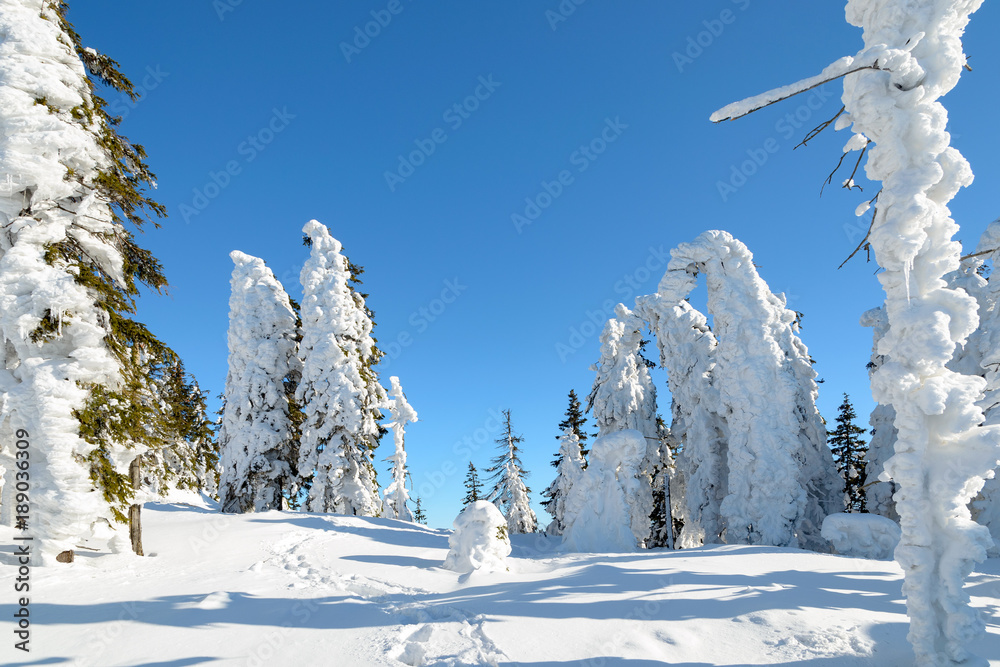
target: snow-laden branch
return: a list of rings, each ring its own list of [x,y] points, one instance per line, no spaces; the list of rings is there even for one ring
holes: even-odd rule
[[[844,57],[828,66],[818,75],[804,79],[798,82],[773,89],[764,93],[732,103],[716,111],[710,116],[710,120],[716,123],[740,118],[753,112],[856,72],[867,70],[879,70],[884,69],[876,63],[864,65],[857,65],[855,57]]]

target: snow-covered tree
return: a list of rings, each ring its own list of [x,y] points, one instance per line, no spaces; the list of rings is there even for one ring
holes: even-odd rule
[[[865,491],[866,504],[868,511],[898,522],[898,518],[893,497],[897,485],[887,477],[883,480],[884,464],[893,454],[897,433],[895,425],[895,411],[891,405],[876,404],[869,418],[871,428],[866,467],[867,487]],[[865,312],[861,318],[861,325],[873,329],[873,349],[868,367],[870,379],[886,361],[886,357],[879,352],[879,343],[889,327],[884,308],[880,307]]]
[[[513,434],[510,411],[505,409],[504,413],[503,434],[496,441],[501,453],[492,460],[492,464],[487,470],[490,475],[489,480],[494,482],[494,486],[488,497],[506,517],[508,531],[512,534],[533,533],[537,527],[537,519],[530,506],[529,489],[524,483],[523,478],[529,475],[521,463],[519,445],[523,440],[523,436]]]
[[[177,358],[163,370],[154,386],[156,393],[156,403],[161,413],[162,444],[146,452],[142,458],[143,487],[151,493],[164,496],[173,488],[201,491],[213,497],[217,495],[219,480],[219,461],[218,444],[214,439],[213,423],[208,417],[205,397],[194,378],[188,375],[181,361]]]
[[[649,371],[652,364],[643,355],[644,340],[641,332],[646,324],[623,304],[618,304],[615,311],[616,317],[608,320],[601,335],[601,357],[591,368],[596,374],[593,388],[587,399],[587,411],[591,412],[598,427],[598,437],[629,429],[639,431],[646,438],[647,448],[639,473],[639,483],[636,495],[629,498],[631,514],[631,527],[641,545],[650,534],[650,517],[653,511],[652,475],[660,458],[658,430],[656,419],[656,392]]]
[[[290,443],[292,438],[288,401],[284,389],[284,380],[297,366],[295,335],[296,318],[284,289],[261,259],[234,250],[230,255],[235,265],[231,278],[230,320],[228,336],[229,368],[226,382],[223,417],[219,437],[221,456],[220,503],[223,512],[255,512],[287,508],[287,498],[297,495],[297,462],[291,459]]]
[[[568,424],[561,439],[556,477],[543,494],[549,499],[541,504],[553,518],[545,532],[550,535],[562,535],[564,528],[565,506],[566,498],[574,484],[578,480],[584,469],[584,461],[582,456],[579,437],[572,427]]]
[[[717,389],[727,425],[728,489],[719,509],[725,521],[726,542],[802,547],[823,550],[827,545],[820,535],[823,518],[836,506],[837,477],[815,401],[818,392],[808,351],[797,336],[797,314],[787,308],[783,297],[772,293],[757,272],[748,248],[725,231],[709,231],[671,251],[671,260],[659,287],[659,318],[670,317],[665,304],[680,304],[695,288],[699,274],[706,274],[709,312],[714,316],[716,344],[712,350],[713,393]]]
[[[674,459],[674,450],[677,445],[663,419],[658,414],[657,421],[660,459],[653,468],[652,476],[653,508],[650,518],[651,522],[650,535],[646,542],[648,548],[664,547],[673,549],[675,545],[674,535],[678,528],[683,528],[683,523],[675,520],[674,511],[675,504],[672,497],[672,487],[676,486],[676,465]]]
[[[390,398],[388,405],[391,416],[390,427],[394,436],[395,452],[388,459],[392,464],[391,471],[392,481],[385,490],[383,512],[384,516],[412,522],[413,516],[408,506],[409,496],[406,485],[408,475],[406,466],[407,454],[404,448],[404,436],[406,424],[417,421],[417,413],[409,404],[401,388],[398,377],[390,376],[391,385]]]
[[[949,369],[957,345],[964,343],[977,327],[977,302],[966,292],[948,287],[946,276],[959,268],[961,247],[953,238],[957,228],[946,205],[973,178],[970,165],[950,143],[946,110],[938,100],[957,84],[966,61],[960,41],[971,14],[982,5],[981,0],[848,0],[847,22],[863,29],[864,48],[854,56],[839,59],[815,77],[732,105],[713,114],[713,121],[734,118],[828,80],[844,78],[844,114],[836,128],[851,126],[853,133],[844,150],[866,150],[866,177],[881,184],[867,242],[882,270],[877,276],[886,292],[885,309],[888,327],[877,348],[888,360],[873,373],[873,394],[878,403],[894,407],[897,432],[894,455],[884,463],[884,473],[899,486],[894,496],[903,534],[895,555],[905,574],[904,590],[910,622],[909,637],[919,665],[961,664],[972,659],[968,646],[985,630],[980,616],[970,607],[963,581],[991,544],[989,531],[972,521],[968,505],[998,462],[999,427],[986,424],[979,402],[987,381]]]
[[[481,484],[477,470],[474,464],[470,460],[467,473],[464,483],[466,491],[466,495],[463,501],[463,507],[482,499]]]
[[[454,532],[449,538],[449,551],[443,564],[443,568],[462,573],[480,570],[484,572],[503,571],[507,569],[506,558],[512,552],[505,519],[494,505],[486,501],[475,501],[465,507],[453,523]]]
[[[827,431],[830,447],[843,482],[844,512],[867,512],[866,499],[864,489],[866,482],[866,461],[867,443],[859,436],[866,431],[853,423],[857,416],[853,406],[846,392],[843,401],[838,410],[835,429]]]
[[[634,551],[643,545],[632,529],[631,521],[632,517],[631,500],[638,494],[643,483],[640,478],[641,467],[647,451],[646,437],[640,432],[635,430],[622,430],[598,437],[593,444],[588,467],[570,489],[564,505],[564,543],[568,549],[583,552],[607,552]]]
[[[725,408],[714,380],[716,339],[708,325],[706,317],[684,300],[674,302],[655,294],[637,299],[637,310],[648,323],[657,338],[661,366],[667,370],[672,400],[671,437],[680,449],[671,500],[676,520],[684,525],[677,541],[679,547],[687,548],[724,541],[726,522],[719,509],[728,489],[727,453],[728,449],[728,427],[724,416]]]
[[[586,445],[590,436],[586,431],[586,426],[587,420],[579,400],[574,390],[570,390],[568,396],[568,404],[564,419],[558,425],[561,434],[555,437],[561,442],[566,429],[571,428],[578,438],[581,450],[580,452],[585,464],[587,453]],[[552,463],[552,467],[558,467],[559,459],[558,454],[556,458]]]
[[[965,347],[977,346],[975,359],[986,382],[985,394],[980,403],[985,417],[984,425],[990,427],[1000,424],[1000,273],[996,272],[1000,264],[1000,220],[996,220],[987,227],[970,259],[962,263],[966,271],[979,278],[978,289],[973,291],[979,302],[980,325],[976,335],[971,336]],[[994,543],[988,550],[991,556],[1000,555],[1000,468],[995,468],[992,477],[986,480],[980,493],[973,498],[971,505],[973,518],[990,531]],[[988,261],[992,267],[988,282],[980,277],[983,265]]]
[[[17,439],[29,444],[31,461],[32,511],[28,526],[45,563],[76,545],[95,523],[123,523],[134,493],[127,475],[129,463],[147,447],[150,434],[143,419],[150,407],[141,402],[143,381],[136,362],[141,353],[159,354],[166,348],[143,325],[131,319],[141,285],[159,291],[167,283],[157,259],[136,244],[128,225],[141,226],[150,214],[162,216],[166,209],[144,194],[155,178],[146,165],[144,150],[118,134],[117,125],[96,93],[96,82],[136,99],[134,88],[112,59],[86,47],[66,18],[67,5],[39,0],[1,0],[0,5],[0,127],[0,183],[0,335],[0,440],[10,456]]]
[[[372,454],[380,436],[378,406],[385,404],[385,395],[370,364],[377,348],[372,337],[372,323],[362,296],[353,290],[351,265],[343,254],[341,245],[318,221],[311,221],[303,228],[312,251],[301,273],[303,299],[301,306],[302,336],[300,352],[303,368],[296,395],[304,416],[300,443],[299,472],[304,478],[313,475],[305,506],[310,511],[377,517],[381,509]]]

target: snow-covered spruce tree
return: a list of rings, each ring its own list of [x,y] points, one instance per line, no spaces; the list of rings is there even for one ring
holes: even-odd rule
[[[494,486],[488,497],[506,517],[509,534],[533,533],[537,530],[537,519],[530,505],[529,494],[530,490],[522,480],[529,475],[521,463],[518,444],[524,441],[523,436],[513,434],[510,411],[506,410],[502,412],[504,419],[502,436],[496,440],[501,453],[492,460],[492,465],[485,470],[491,475],[487,479],[494,482]]]
[[[629,429],[638,431],[646,438],[647,448],[640,470],[640,483],[636,495],[628,499],[631,515],[631,527],[639,544],[643,544],[650,533],[653,508],[652,478],[654,469],[660,458],[658,431],[656,423],[656,392],[648,369],[653,365],[643,356],[644,339],[641,333],[646,324],[622,304],[618,304],[615,311],[616,317],[608,320],[601,335],[601,357],[591,368],[596,374],[594,385],[587,399],[586,411],[591,412],[598,427],[598,437]]]
[[[141,284],[158,291],[167,284],[157,260],[135,242],[126,224],[142,226],[148,214],[163,216],[166,209],[145,195],[145,187],[155,184],[142,148],[121,137],[96,91],[98,83],[135,98],[133,87],[112,59],[86,48],[66,18],[67,5],[40,0],[1,0],[0,9],[0,124],[7,129],[0,137],[0,313],[0,393],[0,439],[6,445],[20,439],[30,444],[32,507],[30,529],[46,563],[73,547],[96,521],[123,522],[133,493],[126,469],[149,435],[142,420],[148,408],[136,398],[143,383],[134,364],[137,349],[156,355],[165,347],[143,326],[131,319]]]
[[[562,535],[564,529],[565,505],[566,498],[574,483],[578,480],[584,469],[584,461],[582,456],[579,437],[572,426],[567,425],[560,441],[560,446],[556,477],[550,485],[542,494],[549,499],[542,503],[543,507],[553,518],[545,530],[547,534],[555,536]]]
[[[820,535],[823,519],[833,509],[839,509],[836,471],[826,442],[825,429],[814,403],[818,392],[809,354],[797,335],[797,315],[786,307],[784,297],[773,294],[756,271],[748,248],[725,231],[709,231],[671,251],[671,260],[657,292],[664,302],[679,304],[693,291],[699,274],[706,274],[709,310],[713,316],[718,344],[714,349],[714,383],[725,411],[728,433],[728,493],[719,508],[726,522],[726,542],[800,547],[823,551],[829,547]]]
[[[810,88],[824,80],[844,78],[844,116],[836,127],[853,126],[847,149],[865,149],[868,157],[864,173],[882,186],[867,242],[883,270],[877,275],[886,293],[887,330],[878,347],[888,360],[873,374],[874,399],[895,409],[898,433],[894,456],[885,462],[884,471],[899,487],[894,496],[903,534],[895,555],[905,574],[904,590],[911,624],[908,636],[920,665],[960,664],[972,659],[968,647],[985,628],[962,585],[976,562],[984,558],[991,542],[988,530],[972,521],[968,505],[996,464],[1000,442],[999,427],[986,425],[979,402],[986,384],[979,376],[963,375],[949,368],[955,349],[977,329],[977,304],[969,294],[948,287],[945,276],[959,268],[961,246],[953,240],[957,228],[946,206],[960,188],[972,183],[972,172],[966,160],[950,144],[946,110],[938,99],[956,86],[966,61],[960,41],[972,12],[980,7],[982,0],[848,0],[847,22],[863,29],[864,48],[855,56],[839,59],[818,76],[727,107],[713,115],[713,120],[732,118]]]
[[[673,549],[675,545],[674,536],[683,528],[683,522],[674,519],[674,502],[672,498],[672,487],[677,486],[674,451],[676,444],[670,431],[662,418],[658,414],[657,421],[660,460],[654,465],[652,477],[653,505],[651,516],[651,531],[646,543],[649,548],[665,547]]]
[[[365,516],[379,516],[381,507],[372,456],[382,432],[378,423],[381,416],[378,407],[386,401],[384,389],[378,384],[374,369],[379,354],[372,335],[372,321],[362,296],[353,290],[351,265],[343,254],[341,245],[318,221],[311,221],[303,227],[312,253],[301,271],[303,298],[301,305],[302,337],[300,352],[303,368],[296,396],[303,413],[299,466],[300,476],[313,478],[304,507],[309,511]]]
[[[287,508],[289,497],[295,495],[297,462],[290,458],[291,427],[284,380],[296,363],[295,326],[296,318],[284,289],[261,259],[234,250],[230,255],[234,263],[231,282],[230,321],[228,334],[229,368],[226,383],[223,416],[219,436],[222,469],[219,493],[222,512],[236,513],[257,512]]]
[[[725,541],[725,520],[720,511],[721,504],[728,492],[728,428],[724,415],[725,408],[714,382],[716,338],[708,326],[706,317],[684,300],[673,302],[658,294],[637,298],[637,312],[645,319],[656,336],[660,355],[660,364],[668,373],[672,404],[671,437],[680,451],[671,497],[675,520],[684,525],[677,542],[682,549]]]
[[[579,400],[574,390],[570,389],[568,396],[568,404],[566,413],[563,421],[558,424],[561,435],[555,437],[561,442],[566,429],[571,428],[578,438],[580,446],[580,454],[584,461],[584,467],[586,464],[586,457],[588,452],[586,448],[589,435],[586,431],[586,426],[587,420]],[[552,463],[553,467],[558,467],[559,459],[559,455]]]
[[[155,385],[157,406],[161,412],[161,445],[146,452],[142,458],[142,476],[144,489],[156,495],[164,496],[173,488],[201,491],[213,497],[217,496],[219,477],[218,443],[214,440],[214,425],[207,415],[206,399],[194,378],[187,374],[181,361],[175,358],[161,372],[147,377],[158,377]]]
[[[569,401],[565,417],[559,425],[562,435],[556,437],[560,443],[560,447],[551,465],[558,470],[564,459],[562,444],[568,429],[576,435],[579,446],[579,455],[582,467],[586,467],[586,458],[587,451],[584,444],[589,435],[585,432],[586,420],[580,402],[574,390],[570,390],[568,397]],[[541,504],[551,515],[560,503],[559,498],[560,491],[559,476],[557,471],[557,478],[541,493],[544,499]],[[557,535],[561,534],[562,521],[557,519],[549,524],[547,532]]]
[[[977,343],[976,359],[986,382],[986,389],[981,404],[985,419],[984,426],[994,426],[1000,423],[1000,275],[996,272],[1000,264],[1000,219],[991,223],[980,239],[973,258],[962,263],[970,265],[966,269],[980,279],[983,265],[989,260],[992,270],[988,280],[981,283],[975,293],[979,303],[980,326],[976,336],[970,336],[967,347]],[[1000,467],[993,471],[993,477],[986,480],[980,493],[973,498],[971,505],[973,518],[990,531],[994,543],[988,550],[991,556],[1000,555]]]
[[[481,485],[477,470],[474,464],[470,460],[467,474],[464,483],[466,491],[466,495],[463,501],[463,507],[482,499]]]
[[[844,502],[844,512],[867,512],[866,500],[864,489],[866,482],[866,461],[867,443],[859,436],[866,431],[853,423],[857,416],[849,397],[845,392],[843,403],[839,406],[835,430],[828,430],[829,443],[836,465],[841,476]]]
[[[390,376],[391,385],[390,398],[388,403],[391,419],[389,426],[394,435],[395,453],[387,459],[392,463],[391,471],[392,481],[386,488],[384,494],[383,516],[413,522],[413,516],[408,506],[409,496],[406,486],[408,474],[406,467],[407,454],[404,448],[404,436],[406,424],[417,421],[417,413],[409,404],[401,388],[398,377]]]
[[[871,428],[866,467],[867,487],[865,491],[866,504],[868,511],[898,522],[899,518],[893,497],[897,485],[887,477],[883,480],[884,464],[893,454],[897,433],[895,425],[895,411],[891,405],[876,404],[869,418],[869,424]],[[873,332],[873,349],[868,368],[870,378],[874,377],[875,372],[885,363],[886,357],[879,352],[879,343],[888,329],[888,323],[883,306],[864,312],[860,321],[862,326],[871,328]]]

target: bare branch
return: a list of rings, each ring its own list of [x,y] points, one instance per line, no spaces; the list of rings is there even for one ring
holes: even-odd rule
[[[868,229],[864,237],[852,253],[838,266],[838,270],[844,266],[851,259],[864,247],[868,248],[868,240],[874,225],[877,214],[877,206],[874,206],[872,218]],[[869,201],[872,202],[876,202],[881,190]]]
[[[800,146],[806,146],[808,142],[814,138],[840,117],[845,112],[845,108],[843,105],[838,112],[831,118],[810,131],[802,141],[793,148],[793,150],[798,148]]]

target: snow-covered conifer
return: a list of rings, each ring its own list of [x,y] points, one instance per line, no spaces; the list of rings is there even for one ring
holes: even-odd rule
[[[986,425],[979,401],[987,382],[976,375],[966,375],[950,368],[956,348],[976,331],[978,303],[966,291],[948,287],[947,276],[960,268],[961,247],[953,238],[958,228],[951,218],[948,203],[973,177],[969,163],[950,145],[947,112],[939,99],[956,86],[966,62],[960,41],[972,13],[983,0],[847,0],[847,22],[863,29],[864,48],[854,56],[839,59],[815,77],[739,102],[713,114],[713,121],[731,118],[814,86],[818,81],[844,77],[844,114],[837,127],[851,126],[853,135],[844,149],[867,152],[866,177],[881,184],[867,242],[882,269],[878,276],[886,294],[885,311],[889,326],[877,349],[888,359],[873,375],[873,396],[881,405],[893,405],[898,432],[893,456],[884,462],[884,473],[899,487],[894,495],[902,533],[895,555],[905,574],[904,590],[910,621],[909,637],[919,665],[961,664],[972,660],[969,648],[985,627],[970,603],[963,581],[991,544],[989,531],[972,521],[968,506],[996,465],[1000,443],[1000,426]]]
[[[530,490],[522,480],[530,474],[524,469],[520,459],[519,443],[523,442],[523,436],[513,434],[510,411],[505,409],[504,413],[503,434],[496,441],[501,453],[492,460],[492,465],[486,469],[495,485],[488,497],[506,517],[508,531],[512,534],[533,533],[537,527],[537,519],[530,505],[529,494]]]
[[[865,491],[866,504],[868,511],[895,521],[899,519],[895,506],[893,495],[896,490],[896,484],[887,477],[883,480],[884,464],[893,454],[897,433],[895,425],[895,411],[891,405],[876,404],[869,418],[871,433],[867,455],[866,470],[867,487]],[[862,316],[860,321],[862,326],[871,328],[873,333],[873,347],[870,361],[868,365],[869,377],[874,377],[875,372],[886,362],[886,357],[879,352],[879,343],[888,329],[888,323],[883,306],[866,311]]]
[[[615,311],[616,317],[608,320],[601,336],[601,358],[590,368],[597,373],[592,390],[587,400],[587,411],[592,413],[598,428],[598,437],[629,429],[641,432],[646,439],[647,450],[640,470],[636,496],[629,498],[631,514],[631,527],[641,545],[650,533],[650,517],[653,511],[652,475],[660,459],[658,430],[656,420],[656,392],[649,371],[652,364],[643,355],[644,340],[641,332],[646,324],[623,304],[618,304]]]
[[[958,268],[961,249],[952,239],[957,229],[946,205],[961,188],[973,180],[969,164],[949,143],[946,110],[937,99],[956,86],[965,62],[960,41],[971,14],[982,0],[848,0],[847,21],[864,29],[865,48],[854,60],[885,70],[864,72],[845,78],[843,101],[855,134],[873,143],[866,167],[867,177],[882,184],[869,241],[880,266],[889,326],[879,348],[890,360],[876,371],[872,386],[877,401],[895,407],[898,433],[894,456],[885,462],[885,470],[899,487],[895,495],[903,535],[895,554],[906,575],[904,587],[911,624],[909,636],[920,665],[956,664],[969,659],[970,641],[984,630],[981,618],[969,605],[962,581],[990,545],[989,532],[971,521],[967,505],[996,464],[1000,435],[996,427],[982,427],[983,413],[977,404],[985,384],[982,379],[948,370],[955,347],[976,330],[978,305],[967,293],[946,288],[943,276]]]
[[[378,406],[385,404],[385,395],[371,366],[376,347],[372,335],[372,322],[362,297],[353,290],[351,265],[342,253],[342,246],[320,222],[310,221],[303,229],[312,251],[301,273],[303,300],[301,304],[302,338],[300,346],[302,377],[296,393],[304,418],[300,443],[299,472],[304,477],[313,476],[305,507],[310,511],[366,516],[379,516],[381,508],[372,454],[380,436]]]
[[[161,217],[166,209],[146,196],[144,188],[154,183],[143,149],[118,135],[91,78],[135,99],[135,91],[110,58],[84,46],[66,17],[67,5],[39,0],[1,0],[0,5],[0,126],[6,128],[0,139],[0,227],[0,369],[0,440],[6,445],[20,439],[29,443],[32,466],[32,513],[28,526],[45,563],[77,544],[96,522],[123,523],[134,492],[126,474],[129,463],[143,450],[150,435],[141,418],[147,408],[140,400],[142,382],[135,360],[143,350],[155,354],[166,348],[145,327],[131,319],[141,284],[158,291],[167,284],[156,258],[136,244],[125,224],[142,225],[148,212]]]
[[[229,341],[229,370],[226,382],[223,418],[219,436],[221,456],[220,503],[223,512],[254,512],[287,508],[287,497],[295,495],[296,461],[290,460],[289,444],[292,437],[288,404],[284,389],[284,379],[296,365],[295,325],[296,319],[284,289],[261,259],[234,250],[230,255],[234,263],[231,283]]]
[[[691,293],[701,272],[707,277],[708,307],[713,316],[717,343],[712,352],[714,384],[724,407],[728,431],[728,492],[719,509],[726,520],[726,542],[826,549],[826,542],[820,535],[822,520],[836,504],[837,477],[815,401],[818,392],[808,351],[797,336],[797,315],[786,307],[784,297],[772,293],[757,272],[748,248],[724,231],[709,231],[671,251],[671,259],[658,291],[662,303],[679,304]]]
[[[494,505],[486,501],[480,500],[467,505],[455,520],[453,524],[454,531],[449,538],[449,549],[443,567],[457,572],[464,573],[480,570],[484,572],[503,571],[507,569],[506,558],[512,551],[505,518]]]
[[[680,547],[687,548],[724,541],[725,520],[720,511],[721,502],[727,494],[728,484],[727,462],[728,440],[724,406],[714,381],[716,339],[709,327],[705,316],[684,300],[675,302],[655,294],[637,299],[637,310],[648,323],[657,338],[661,366],[667,370],[672,400],[671,436],[681,450],[677,458],[672,503],[677,521],[684,524],[677,543]]]
[[[393,464],[391,470],[392,482],[385,488],[383,516],[413,522],[413,516],[407,504],[409,499],[406,483],[408,475],[406,466],[407,454],[404,448],[404,436],[406,424],[417,421],[417,413],[409,404],[401,388],[398,377],[390,376],[391,385],[390,398],[388,405],[391,416],[390,428],[393,432],[395,448],[394,454],[387,459]]]
[[[550,535],[561,535],[564,529],[565,504],[567,496],[574,483],[578,480],[584,469],[584,462],[580,452],[581,448],[578,435],[571,426],[567,426],[561,439],[556,477],[544,493],[549,500],[542,503],[545,509],[553,518],[545,532]]]
[[[631,520],[632,516],[631,501],[639,492],[641,467],[647,451],[646,438],[640,431],[624,430],[598,437],[593,444],[588,467],[570,489],[564,505],[564,544],[571,550],[583,552],[609,552],[634,551],[643,545],[632,529]]]

